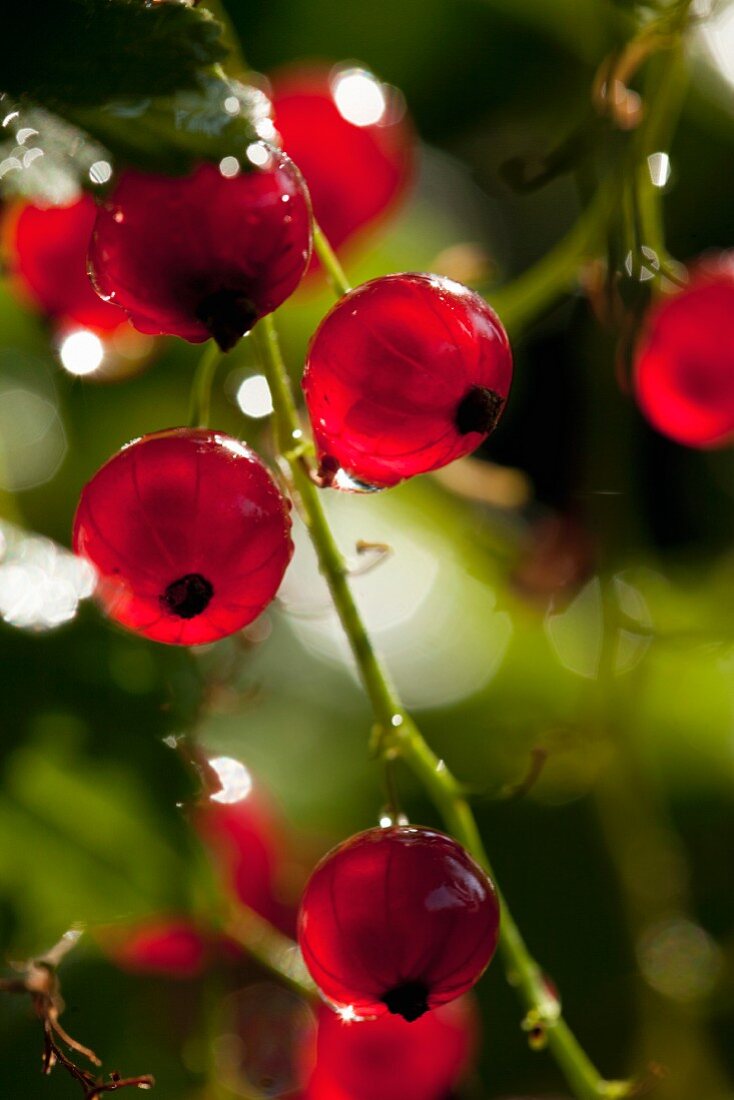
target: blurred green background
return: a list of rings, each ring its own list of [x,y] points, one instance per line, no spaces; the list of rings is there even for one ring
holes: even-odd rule
[[[669,1068],[659,1094],[671,1100],[719,1100],[734,1091],[734,880],[734,588],[733,451],[693,452],[654,434],[616,380],[614,342],[579,295],[552,307],[515,335],[516,381],[506,417],[483,451],[479,493],[462,476],[426,478],[374,497],[329,495],[327,503],[341,544],[350,555],[358,539],[390,544],[392,555],[353,581],[359,602],[398,685],[433,747],[471,788],[490,856],[528,944],[561,989],[566,1016],[604,1073],[620,1076],[653,1060]],[[194,781],[162,738],[191,731],[206,750],[243,760],[282,810],[292,832],[291,902],[313,861],[336,840],[375,823],[384,794],[367,750],[370,716],[302,528],[279,602],[247,636],[190,654],[124,635],[85,602],[75,620],[47,631],[1,623],[0,927],[12,960],[45,950],[71,925],[125,921],[157,912],[204,913],[213,887],[178,806],[194,794]],[[562,140],[588,110],[589,87],[600,60],[628,35],[637,8],[594,0],[376,0],[367,6],[348,0],[228,0],[226,8],[252,67],[264,74],[291,59],[357,60],[402,89],[421,141],[419,178],[402,210],[342,256],[353,282],[394,270],[436,270],[451,245],[477,245],[499,284],[528,268],[574,223],[580,198],[569,176],[527,196],[504,185],[499,168],[509,157],[541,154]],[[22,559],[48,572],[47,548],[22,546],[24,530],[66,546],[79,489],[105,459],[133,436],[184,422],[197,350],[175,340],[157,342],[148,369],[117,381],[75,378],[60,367],[50,328],[3,285],[0,289],[0,502],[5,548],[0,603],[8,589],[7,563]],[[156,1074],[158,1100],[219,1097],[211,1056],[221,997],[260,975],[239,962],[188,984],[124,975],[84,938],[62,967],[67,1027],[101,1054],[108,1068]],[[667,248],[683,262],[710,248],[734,246],[734,10],[723,5],[689,39],[691,85],[673,147],[665,208]],[[480,1065],[460,1095],[498,1097],[564,1096],[563,1081],[547,1055],[529,1053],[517,1003],[496,963],[478,988],[485,1022]],[[79,1092],[59,1071],[47,1082],[39,1075],[41,1035],[23,998],[0,998],[0,1095],[63,1099]],[[211,422],[272,455],[268,422],[245,415],[236,396],[256,368],[246,339],[222,366]],[[333,297],[308,287],[278,314],[289,362],[296,377],[308,338]],[[399,781],[413,821],[438,823],[421,793],[402,772]],[[544,764],[530,790],[512,798],[535,760]]]

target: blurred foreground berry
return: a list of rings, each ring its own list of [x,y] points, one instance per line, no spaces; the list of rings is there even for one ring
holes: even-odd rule
[[[4,217],[3,237],[8,267],[18,292],[63,328],[78,324],[102,333],[113,331],[126,321],[126,314],[115,305],[101,300],[92,287],[87,272],[87,253],[96,216],[96,207],[93,197],[85,194],[76,201],[64,206],[44,207],[28,203],[11,206]]]
[[[658,431],[679,443],[692,447],[708,448],[726,445],[734,440],[734,252],[703,264],[693,274],[690,285],[658,303],[651,312],[637,350],[635,376],[637,400],[645,416]]]
[[[307,967],[325,997],[350,1017],[382,1016],[387,1011],[414,1022],[428,1010],[458,998],[477,982],[495,951],[499,928],[499,905],[493,885],[486,874],[454,839],[428,828],[401,826],[372,829],[357,835],[331,851],[316,868],[304,892],[299,915],[299,941]]]
[[[100,931],[99,939],[106,952],[121,969],[134,973],[159,975],[172,978],[189,979],[201,973],[206,961],[208,946],[205,936],[192,924],[180,918],[158,917],[134,927]]]
[[[99,209],[89,255],[91,275],[100,295],[125,309],[136,328],[145,333],[175,335],[196,343],[213,337],[224,351],[230,349],[263,316],[278,308],[295,290],[309,262],[311,247],[311,217],[308,193],[299,171],[286,156],[262,143],[250,144],[241,159],[226,156],[219,165],[201,164],[187,177],[173,178],[127,170]]]
[[[504,407],[512,379],[512,359],[507,336],[494,311],[476,293],[450,280],[425,274],[395,274],[371,280],[343,297],[320,324],[310,344],[303,384],[323,477],[340,488],[389,487],[410,476],[435,470],[476,449],[494,428]]]
[[[415,142],[398,94],[365,70],[357,68],[331,69],[315,65],[286,68],[272,75],[272,98],[275,124],[281,136],[284,149],[300,168],[307,182],[316,219],[332,247],[338,248],[361,228],[371,224],[395,206],[406,191],[412,175]]]
[[[376,1100],[444,1100],[461,1080],[472,1061],[477,1044],[479,1023],[475,1004],[470,997],[463,997],[422,1016],[417,1022],[409,1023],[397,1016],[387,1015],[375,1020],[346,1022],[326,1007],[319,1009],[315,1065],[304,1093],[306,1100]]]
[[[127,445],[101,468],[83,490],[74,520],[73,543],[75,552],[90,560],[98,572],[97,596],[108,615],[131,630],[157,641],[183,645],[206,644],[236,631],[254,620],[274,597],[292,553],[289,506],[258,456],[243,443],[217,432],[180,428],[149,435]]]

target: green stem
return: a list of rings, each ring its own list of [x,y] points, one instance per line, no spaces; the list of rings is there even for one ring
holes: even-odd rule
[[[346,563],[331,531],[319,492],[300,446],[295,446],[302,434],[273,319],[270,315],[262,320],[263,365],[273,394],[276,439],[280,451],[288,464],[318,560],[355,658],[363,685],[371,703],[375,721],[375,744],[381,755],[398,754],[421,782],[444,819],[447,828],[494,878],[473,813],[464,797],[461,785],[427,744],[412,718],[406,711],[368,635],[349,584]],[[630,1095],[631,1086],[625,1082],[609,1082],[602,1078],[563,1019],[556,999],[550,994],[539,966],[530,954],[503,895],[498,891],[501,909],[500,946],[509,982],[517,988],[528,1013],[528,1024],[546,1032],[548,1046],[578,1100],[609,1100]]]
[[[297,944],[249,907],[238,904],[232,912],[224,930],[229,937],[240,944],[260,965],[285,982],[296,992],[307,998],[318,998],[318,991],[305,966]]]
[[[332,285],[337,294],[341,296],[349,292],[351,288],[345,272],[335,252],[318,224],[314,218],[313,228],[314,249],[325,269]]]
[[[213,340],[209,340],[206,344],[195,371],[191,387],[188,420],[188,426],[195,428],[205,428],[209,426],[210,407],[212,386],[217,368],[224,354]]]

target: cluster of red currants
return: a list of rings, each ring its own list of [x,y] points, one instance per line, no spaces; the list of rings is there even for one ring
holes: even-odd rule
[[[105,464],[83,489],[74,521],[73,548],[97,568],[98,596],[110,618],[142,635],[167,644],[198,645],[232,634],[256,618],[275,596],[292,553],[290,505],[257,453],[236,439],[211,430],[174,427],[131,442]],[[508,396],[513,366],[507,336],[492,309],[472,290],[444,278],[425,274],[395,274],[372,280],[341,298],[311,339],[303,385],[319,460],[320,485],[388,487],[470,453],[493,431]],[[291,295],[308,270],[312,246],[312,202],[302,173],[284,152],[260,140],[218,164],[202,163],[185,177],[175,179],[127,169],[97,207],[88,254],[89,271],[98,295],[143,333],[175,335],[195,343],[213,338],[224,353]],[[306,964],[325,999],[347,1020],[395,1016],[411,1024],[470,990],[496,951],[500,909],[493,883],[454,839],[428,828],[393,825],[360,833],[329,854],[315,870],[303,894],[297,932]],[[385,133],[370,138],[363,123],[348,123],[356,158],[375,148],[373,192],[366,175],[356,193],[333,176],[329,201],[319,200],[319,214],[339,242],[378,211],[404,175],[385,154]],[[127,963],[149,964],[158,956],[192,971],[200,964],[205,944],[190,927],[146,929],[126,945]],[[304,106],[287,86],[275,111],[286,134],[289,109],[299,119]],[[229,834],[230,861],[237,858],[233,835],[242,825],[218,815],[207,825]],[[262,900],[240,882],[237,896],[262,912]],[[321,1070],[321,1089],[308,1095],[329,1096],[330,1077]],[[303,126],[297,122],[285,143],[292,152]],[[310,179],[322,167],[304,157]],[[343,193],[346,206],[337,218],[335,196]],[[68,301],[54,309],[69,313]]]

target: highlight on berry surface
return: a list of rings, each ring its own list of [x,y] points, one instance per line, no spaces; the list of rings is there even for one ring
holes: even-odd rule
[[[508,339],[500,320],[486,302],[470,289],[443,277],[415,272],[377,277],[350,292],[335,305],[314,334],[309,347],[303,385],[324,481],[342,488],[392,486],[410,476],[434,470],[475,450],[495,427],[504,409],[512,378],[512,358]]]
[[[262,142],[253,142],[238,156],[225,156],[218,165],[202,162],[189,176],[173,178],[127,169],[99,207],[89,254],[90,273],[100,296],[127,311],[134,326],[144,333],[176,335],[196,344],[213,337],[223,351],[229,350],[263,316],[279,307],[297,287],[310,259],[312,241],[310,200],[300,171],[286,155]]]
[[[331,67],[315,64],[283,67],[271,75],[274,121],[284,148],[303,172],[310,191],[315,218],[332,246],[338,248],[358,231],[393,210],[408,191],[413,173],[415,142],[400,94],[365,69],[351,65]]]
[[[381,1016],[388,1012],[411,1022],[468,991],[480,977],[495,951],[499,930],[499,905],[492,881],[456,840],[429,828],[399,825],[370,829],[351,838],[327,854],[314,871],[304,891],[299,916],[299,941],[306,965],[325,998],[347,1019]]]
[[[83,489],[74,521],[73,550],[94,564],[98,574],[97,597],[110,617],[129,629],[157,641],[183,645],[207,643],[237,631],[257,617],[275,595],[292,553],[290,507],[258,456],[244,444],[219,432],[181,428],[156,433],[133,441],[111,458]]]
[[[689,285],[659,302],[651,311],[637,349],[634,381],[638,404],[650,423],[660,432],[677,442],[691,447],[706,448],[725,446],[734,440],[734,252],[705,260],[694,268]]]

